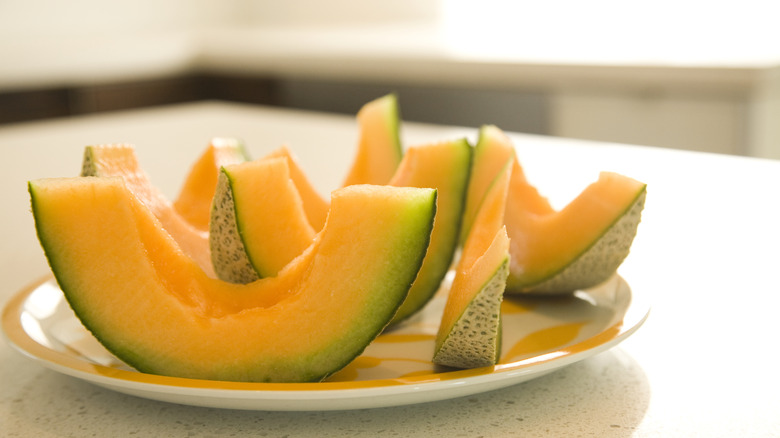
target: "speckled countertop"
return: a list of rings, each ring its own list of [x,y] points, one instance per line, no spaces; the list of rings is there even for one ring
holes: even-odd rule
[[[650,318],[639,331],[615,348],[536,379],[506,388],[449,400],[397,407],[346,411],[282,412],[229,410],[172,404],[117,393],[48,369],[14,351],[5,341],[0,344],[0,436],[16,437],[109,436],[269,436],[366,436],[485,437],[508,436],[626,436],[649,437],[690,436],[780,436],[780,380],[776,376],[774,353],[778,299],[775,271],[780,245],[780,210],[770,189],[780,186],[780,162],[736,157],[515,134],[514,139],[530,178],[555,200],[564,200],[600,170],[616,170],[648,183],[648,203],[634,248],[620,271],[629,284],[653,303]],[[295,148],[317,186],[333,188],[347,163],[356,134],[353,118],[210,102],[138,111],[0,127],[0,143],[4,156],[0,178],[3,197],[0,303],[4,305],[20,289],[49,271],[34,235],[24,183],[31,178],[74,174],[78,168],[84,144],[127,141],[137,144],[140,158],[153,181],[170,195],[176,192],[187,166],[170,166],[193,158],[209,138],[219,135],[242,136],[255,157],[285,142]],[[475,129],[405,124],[403,134],[407,144],[462,135],[474,136]],[[316,170],[324,162],[330,167],[319,174]]]

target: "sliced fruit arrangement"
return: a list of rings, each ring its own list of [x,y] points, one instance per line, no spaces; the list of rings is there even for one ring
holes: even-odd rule
[[[141,200],[159,220],[163,227],[176,241],[184,252],[195,260],[198,265],[209,275],[214,276],[209,248],[208,233],[198,229],[185,219],[175,210],[173,205],[157,187],[153,185],[147,175],[140,166],[134,147],[128,144],[108,144],[106,145],[86,146],[82,166],[81,176],[120,177],[125,180],[130,191]]]
[[[209,240],[214,269],[219,279],[236,283],[249,283],[260,278],[276,276],[280,270],[307,248],[313,240],[315,232],[306,216],[301,198],[291,177],[286,156],[246,162],[223,167],[220,173],[211,211]]]
[[[208,231],[209,225],[211,204],[214,196],[217,183],[217,176],[221,167],[232,164],[244,162],[249,159],[248,154],[242,141],[231,138],[214,138],[194,164],[187,176],[177,198],[173,203],[173,207],[180,216],[194,227],[202,231]]]
[[[463,138],[401,149],[398,99],[393,93],[365,104],[358,113],[359,142],[343,186],[326,198],[312,185],[289,147],[283,146],[252,162],[240,140],[215,138],[191,168],[176,202],[171,202],[148,180],[131,145],[87,146],[81,174],[97,178],[67,178],[30,181],[29,188],[38,237],[61,289],[81,322],[116,356],[142,372],[203,379],[280,382],[319,381],[344,367],[387,327],[402,324],[425,306],[440,289],[447,299],[433,350],[433,363],[462,369],[496,364],[501,350],[501,303],[506,294],[556,295],[592,287],[610,279],[627,255],[637,231],[646,194],[645,184],[615,173],[604,172],[563,209],[555,210],[525,176],[510,138],[496,126],[482,126],[475,148]],[[455,260],[454,277],[448,290],[441,287]]]
[[[485,126],[480,131],[480,137],[476,148],[464,222],[467,227],[481,201],[481,194],[503,160],[513,158],[513,168],[505,216],[505,222],[510,240],[511,261],[507,289],[508,294],[563,294],[594,286],[603,282],[613,275],[628,253],[636,233],[645,199],[646,185],[631,178],[614,173],[602,172],[597,181],[586,188],[562,210],[556,211],[551,205],[526,178],[517,158],[511,140],[496,126]],[[462,236],[469,232],[466,228]]]
[[[426,252],[435,213],[436,190],[430,189],[358,185],[334,191],[329,220],[310,248],[275,277],[239,286],[210,278],[182,252],[151,211],[132,194],[121,178],[67,178],[32,181],[28,184],[38,236],[58,283],[79,319],[109,351],[141,372],[213,380],[276,382],[319,381],[348,364],[382,331],[403,301]]]
[[[464,246],[447,299],[436,339],[433,360],[436,364],[459,368],[470,368],[494,365],[499,360],[501,349],[501,306],[509,269],[509,240],[504,223],[504,213],[512,168],[510,160],[492,183],[475,215],[472,227]]]

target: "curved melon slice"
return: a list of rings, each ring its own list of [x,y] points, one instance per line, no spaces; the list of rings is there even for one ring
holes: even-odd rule
[[[512,198],[507,204],[506,221],[511,241],[512,260],[506,293],[560,294],[595,286],[607,280],[614,274],[629,252],[640,221],[646,195],[646,185],[628,177],[610,172],[602,172],[597,181],[585,188],[579,195],[560,211],[540,215],[523,207],[532,201],[520,195],[522,188],[512,187]]]
[[[503,221],[511,174],[511,162],[507,162],[486,193],[475,218],[456,270],[437,335],[433,359],[436,364],[459,368],[471,368],[494,365],[499,359],[501,347],[501,305],[509,269],[509,240]]]
[[[394,174],[403,154],[400,138],[400,118],[397,98],[395,94],[388,94],[365,104],[359,111],[357,115],[360,130],[358,148],[354,161],[344,181],[343,186],[358,184],[387,184]]]
[[[283,146],[268,154],[265,158],[283,157],[287,160],[289,169],[290,176],[302,200],[305,212],[310,224],[315,230],[319,231],[324,224],[330,207],[329,201],[322,197],[310,181],[298,163],[296,158],[287,146]]]
[[[209,225],[211,204],[215,191],[219,172],[222,166],[248,161],[248,156],[242,142],[236,139],[228,138],[213,138],[208,146],[191,168],[177,198],[173,203],[173,207],[180,216],[194,227],[202,231],[208,231]]]
[[[389,184],[401,187],[413,187],[436,188],[438,192],[436,217],[428,252],[415,282],[410,290],[409,295],[394,318],[393,323],[403,320],[420,310],[433,296],[440,286],[452,263],[458,242],[458,237],[465,198],[465,191],[468,184],[472,149],[465,139],[413,147],[406,152],[396,173]]]
[[[158,220],[130,193],[120,178],[68,178],[31,181],[29,187],[38,236],[54,274],[70,305],[87,328],[116,356],[141,372],[202,379],[274,382],[316,381],[323,379],[349,363],[383,329],[405,297],[425,254],[435,212],[435,189],[356,186],[333,192],[331,212],[326,226],[308,249],[276,277],[238,286],[207,277],[162,229]]]
[[[551,205],[527,179],[517,159],[512,141],[496,126],[485,126],[480,131],[480,138],[476,147],[465,222],[479,203],[479,194],[500,167],[500,162],[508,157],[513,159],[510,187],[505,216],[505,224],[511,241],[510,252],[512,256],[506,293],[562,294],[594,286],[603,282],[613,275],[628,253],[636,233],[644,203],[645,184],[621,175],[603,172],[598,181],[585,189],[577,198],[560,211],[556,211]]]
[[[140,166],[133,146],[128,144],[107,144],[86,147],[82,166],[81,176],[121,177],[126,181],[129,189],[158,219],[164,228],[176,241],[184,252],[194,260],[209,276],[215,276],[209,251],[208,233],[194,227],[177,213],[172,204],[158,188],[153,185],[147,175]]]
[[[286,156],[257,160],[223,167],[220,173],[211,213],[209,240],[213,264],[218,278],[235,283],[248,283],[264,277],[272,277],[310,245],[316,233],[310,225],[304,212],[303,203],[291,178]]]

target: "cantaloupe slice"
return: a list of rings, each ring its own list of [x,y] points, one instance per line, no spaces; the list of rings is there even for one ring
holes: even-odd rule
[[[560,294],[587,288],[603,283],[613,275],[628,255],[639,225],[646,195],[646,185],[626,176],[609,172],[602,172],[597,181],[585,188],[580,194],[561,210],[547,215],[537,215],[525,208],[526,199],[516,194],[523,191],[513,188],[513,197],[507,204],[506,218],[511,244],[512,260],[506,293]]]
[[[557,294],[568,293],[600,284],[613,275],[628,253],[636,233],[644,204],[646,185],[631,178],[614,173],[603,172],[597,181],[584,190],[562,210],[556,211],[551,205],[527,179],[517,158],[511,139],[495,126],[481,127],[479,140],[476,147],[464,221],[468,221],[479,204],[479,196],[500,166],[501,161],[510,157],[514,160],[505,216],[505,222],[511,242],[510,251],[512,256],[506,294]]]
[[[436,338],[433,362],[440,365],[459,368],[473,368],[493,365],[499,360],[501,349],[501,306],[509,269],[509,239],[504,224],[504,214],[512,168],[510,159],[485,194],[475,217],[456,269]]]
[[[394,174],[403,154],[400,137],[400,117],[397,98],[396,94],[389,94],[364,104],[358,112],[357,117],[359,128],[359,136],[358,148],[352,164],[346,175],[343,186],[358,184],[387,184]]]
[[[407,150],[394,176],[388,184],[401,187],[424,187],[437,189],[437,212],[428,252],[418,275],[405,301],[394,318],[393,323],[400,322],[420,310],[433,296],[439,288],[451,265],[456,251],[465,197],[465,191],[468,184],[472,147],[465,139],[454,140],[412,147]]]
[[[192,166],[186,178],[178,196],[173,202],[174,209],[180,216],[194,227],[202,231],[208,231],[209,225],[211,203],[214,196],[219,171],[221,167],[231,164],[240,163],[249,159],[243,143],[239,140],[231,138],[213,138],[205,150]]]
[[[60,288],[80,320],[110,352],[142,372],[173,376],[234,381],[288,382],[321,380],[349,363],[387,324],[403,300],[418,271],[428,244],[435,211],[435,190],[378,186],[353,186],[333,192],[329,220],[310,248],[275,277],[240,286],[210,278],[180,249],[146,206],[127,189],[121,178],[66,178],[30,181],[29,188],[38,236]]]
[[[210,276],[215,276],[209,250],[208,233],[194,227],[175,210],[172,204],[158,188],[152,184],[148,176],[140,166],[133,144],[106,144],[85,147],[81,176],[121,177],[126,181],[130,191],[143,202],[159,220],[164,229],[174,238],[184,252],[189,256]]]
[[[288,146],[283,146],[273,151],[265,156],[265,158],[281,157],[287,159],[290,176],[302,200],[305,212],[310,224],[314,230],[319,231],[324,224],[330,207],[329,200],[323,197],[313,185],[300,165],[297,159]]]
[[[280,270],[312,244],[315,233],[306,216],[301,198],[290,176],[287,156],[246,162],[223,167],[220,173],[211,211],[210,230],[209,236],[213,265],[218,278],[235,283],[248,283],[258,279],[277,275]]]

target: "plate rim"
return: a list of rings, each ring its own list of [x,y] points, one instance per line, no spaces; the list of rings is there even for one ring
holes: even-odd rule
[[[55,278],[49,274],[23,287],[5,304],[2,314],[2,334],[14,349],[54,371],[124,393],[158,400],[191,405],[242,409],[300,411],[305,410],[357,409],[391,406],[452,398],[516,384],[561,368],[614,347],[639,329],[649,317],[650,305],[639,296],[629,284],[629,302],[622,317],[599,333],[558,350],[512,362],[485,367],[462,370],[451,370],[422,375],[382,379],[342,382],[276,383],[219,381],[155,375],[110,367],[85,361],[41,344],[31,337],[22,325],[21,318],[26,300],[43,284],[51,282],[58,288]],[[341,402],[326,406],[319,405],[325,400]],[[233,403],[225,403],[225,398],[234,398]],[[264,402],[281,402],[268,407]],[[407,396],[413,393],[415,400],[410,402]]]

